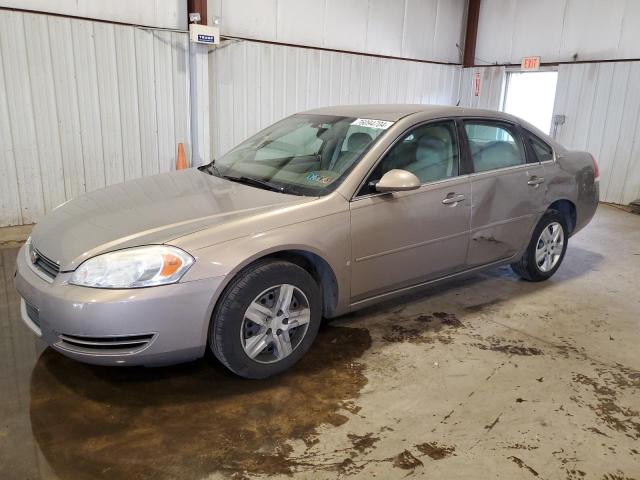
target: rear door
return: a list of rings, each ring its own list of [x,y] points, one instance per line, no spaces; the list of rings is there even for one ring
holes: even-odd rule
[[[463,121],[463,128],[474,172],[471,176],[472,202],[470,238],[467,261],[470,267],[482,265],[509,258],[523,249],[529,241],[530,235],[540,212],[544,210],[545,190],[543,167],[538,160],[529,154],[519,126],[508,122],[480,119],[468,119]]]

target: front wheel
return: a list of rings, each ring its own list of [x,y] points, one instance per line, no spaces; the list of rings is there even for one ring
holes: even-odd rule
[[[526,251],[519,262],[511,264],[512,270],[524,280],[535,282],[543,281],[549,278],[556,272],[563,260],[568,245],[568,232],[565,217],[559,212],[555,210],[549,210],[543,216],[534,230],[532,237]]]
[[[279,373],[293,366],[307,351],[316,337],[321,321],[321,300],[320,289],[311,275],[301,267],[288,262],[277,260],[268,260],[251,266],[240,272],[223,293],[215,310],[209,336],[209,343],[215,356],[234,373],[246,378],[265,378]]]

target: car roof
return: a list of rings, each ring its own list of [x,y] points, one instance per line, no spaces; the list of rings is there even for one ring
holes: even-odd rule
[[[552,141],[549,136],[524,120],[506,113],[493,110],[460,107],[445,105],[405,104],[362,104],[358,105],[344,105],[323,107],[299,113],[352,117],[391,121],[395,121],[413,114],[420,114],[422,120],[426,118],[459,117],[468,117],[489,118],[514,122],[523,126],[537,135]]]
[[[515,117],[498,111],[443,105],[405,104],[363,104],[359,105],[341,105],[324,107],[306,111],[302,113],[367,118],[390,121],[396,121],[406,116],[417,113],[422,113],[431,114],[434,118],[445,116],[459,116],[490,117],[500,119],[507,119],[513,121],[520,121]]]

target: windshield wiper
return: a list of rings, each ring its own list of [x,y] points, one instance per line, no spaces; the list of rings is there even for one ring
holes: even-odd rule
[[[220,177],[224,177],[219,170],[215,165],[215,159],[208,164],[198,167],[198,170],[203,171],[212,175]]]
[[[281,193],[284,193],[285,191],[284,187],[277,186],[270,183],[266,181],[247,177],[243,176],[237,177],[227,176],[223,176],[223,178],[239,183],[247,185],[253,186],[267,190],[274,191]]]
[[[208,164],[198,167],[199,170],[215,176],[239,183],[281,193],[286,193],[296,195],[303,195],[293,188],[281,186],[277,186],[267,181],[252,178],[244,176],[236,177],[222,174],[219,169],[215,165],[215,160],[213,160]]]

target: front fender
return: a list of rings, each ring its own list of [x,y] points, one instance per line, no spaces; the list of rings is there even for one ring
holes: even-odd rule
[[[198,249],[190,252],[197,260],[181,281],[186,282],[200,280],[213,277],[225,277],[216,295],[220,293],[239,271],[257,260],[278,252],[297,250],[312,253],[323,259],[333,271],[338,286],[338,300],[336,311],[342,313],[348,310],[350,291],[350,268],[349,213],[346,211],[246,236]]]

